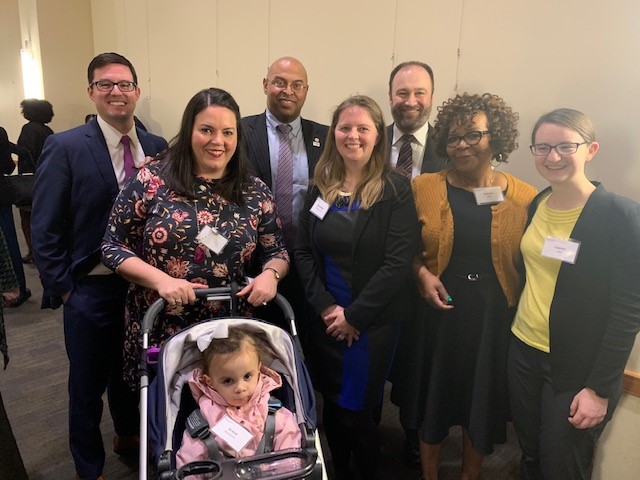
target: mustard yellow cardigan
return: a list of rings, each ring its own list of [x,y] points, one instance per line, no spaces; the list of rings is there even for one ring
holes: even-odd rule
[[[527,208],[536,194],[536,188],[504,172],[500,172],[507,178],[507,189],[504,201],[491,207],[492,211],[491,234],[491,247],[493,264],[500,284],[510,307],[516,305],[522,288],[522,279],[517,269],[521,260],[520,249],[520,242],[525,229],[527,218]],[[447,198],[446,182],[447,170],[430,174],[423,174],[415,178],[412,184],[413,193],[421,229],[421,235],[424,248],[421,254],[424,263],[431,273],[440,277],[448,265],[453,247],[454,233],[454,223],[450,205]]]

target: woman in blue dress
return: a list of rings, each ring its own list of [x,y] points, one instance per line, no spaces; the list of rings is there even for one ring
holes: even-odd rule
[[[386,158],[386,135],[381,109],[370,97],[354,96],[344,101],[335,111],[324,151],[315,169],[314,183],[301,214],[294,253],[312,318],[311,337],[307,356],[316,389],[322,393],[324,402],[323,423],[334,465],[336,479],[356,479],[350,468],[351,453],[362,478],[376,478],[379,441],[376,414],[382,401],[383,389],[398,335],[403,294],[401,288],[410,274],[411,259],[416,252],[417,219],[408,179],[391,169]]]

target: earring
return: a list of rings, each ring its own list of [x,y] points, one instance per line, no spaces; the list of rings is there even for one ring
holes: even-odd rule
[[[491,162],[490,160],[491,165],[494,169],[499,167],[501,163],[507,163],[505,162],[507,161],[503,160],[503,157],[502,153],[497,153],[492,157]]]

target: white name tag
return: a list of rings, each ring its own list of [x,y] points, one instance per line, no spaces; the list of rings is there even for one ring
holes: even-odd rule
[[[541,252],[543,256],[559,260],[566,263],[575,264],[580,245],[580,242],[576,240],[570,239],[565,240],[552,237],[547,237],[545,241]]]
[[[317,198],[310,210],[311,213],[321,220],[325,217],[326,214],[330,207],[328,203],[324,201],[321,197],[317,197]]]
[[[476,201],[477,205],[482,205],[499,203],[504,201],[504,197],[502,189],[498,186],[491,187],[474,188],[473,191]]]
[[[216,254],[220,254],[229,241],[228,239],[218,232],[218,230],[207,225],[200,231],[200,232],[196,238],[197,241],[203,244]]]
[[[221,439],[231,446],[236,452],[240,452],[249,442],[253,438],[251,433],[247,429],[237,422],[232,419],[226,414],[218,423],[211,428],[211,431]]]

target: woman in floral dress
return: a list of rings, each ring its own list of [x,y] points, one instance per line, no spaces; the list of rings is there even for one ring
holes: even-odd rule
[[[243,300],[241,307],[246,314],[250,308],[271,300],[276,294],[278,280],[287,273],[289,260],[283,241],[280,221],[275,212],[272,194],[261,180],[249,176],[248,163],[242,148],[243,143],[239,107],[231,95],[221,89],[211,88],[199,92],[190,100],[184,113],[179,134],[172,140],[169,149],[139,171],[120,193],[114,205],[102,248],[104,264],[132,282],[127,300],[125,314],[124,375],[133,388],[138,383],[139,340],[142,318],[149,306],[159,297],[164,298],[169,306],[159,316],[151,336],[151,343],[161,343],[170,335],[198,321],[227,313],[227,306],[219,301],[193,303],[195,299],[194,289],[229,285],[233,282],[244,283],[246,271],[256,255],[263,271],[239,293]]]

